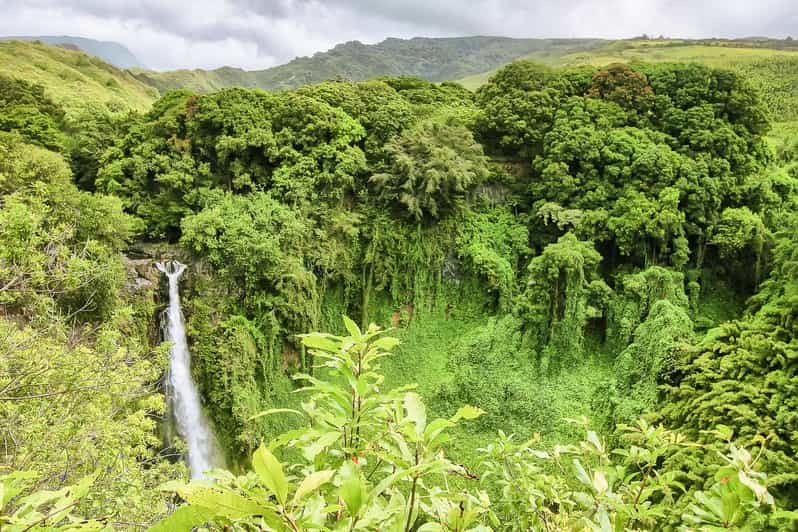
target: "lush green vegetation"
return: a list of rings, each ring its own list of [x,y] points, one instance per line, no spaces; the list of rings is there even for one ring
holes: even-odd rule
[[[761,97],[758,84],[731,70],[673,61],[559,69],[519,60],[500,70],[474,94],[455,84],[392,76],[362,82],[330,81],[276,93],[236,87],[201,95],[186,89],[168,92],[143,113],[88,108],[82,118],[41,84],[11,76],[0,77],[0,396],[3,530],[103,528],[185,530],[205,524],[217,529],[542,530],[780,530],[795,525],[798,500],[796,409],[798,250],[798,150],[793,125],[771,122],[788,100]],[[211,480],[185,482],[181,443],[163,444],[165,347],[154,332],[163,293],[137,276],[122,255],[137,247],[167,248],[191,264],[183,299],[196,379],[231,469],[214,471]]]

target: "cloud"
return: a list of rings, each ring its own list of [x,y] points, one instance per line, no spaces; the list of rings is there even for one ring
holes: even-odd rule
[[[371,43],[390,37],[481,35],[504,35],[516,37],[591,37],[624,38],[644,33],[686,37],[734,37],[755,35],[786,36],[798,26],[798,4],[793,0],[587,0],[199,0],[189,3],[179,0],[0,0],[0,35],[74,35],[121,42],[151,68],[162,69],[233,66],[251,69],[267,68],[299,56],[328,49],[340,42],[355,40]]]

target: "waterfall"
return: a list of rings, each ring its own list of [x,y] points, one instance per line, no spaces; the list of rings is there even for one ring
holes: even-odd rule
[[[184,439],[188,448],[188,464],[192,478],[203,478],[204,472],[221,465],[221,453],[208,420],[202,409],[199,393],[190,373],[191,356],[188,349],[179,293],[179,279],[187,267],[175,260],[170,263],[157,263],[156,267],[167,276],[169,288],[169,305],[166,312],[167,320],[166,340],[172,343],[170,358],[167,392],[170,400],[170,404],[179,435]]]

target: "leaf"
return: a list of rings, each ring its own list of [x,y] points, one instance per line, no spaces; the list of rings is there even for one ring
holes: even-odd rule
[[[192,483],[185,485],[179,489],[178,494],[190,504],[196,506],[210,510],[216,515],[226,517],[230,519],[239,519],[259,515],[264,515],[270,511],[251,500],[231,491],[210,488],[202,486],[197,486]]]
[[[288,484],[281,465],[279,461],[274,456],[262,443],[258,450],[253,454],[252,463],[254,469],[261,480],[266,486],[275,496],[281,505],[285,505],[288,491]]]
[[[359,511],[362,506],[364,497],[364,488],[362,481],[358,472],[354,466],[349,467],[347,463],[344,468],[348,470],[349,476],[344,480],[339,489],[339,496],[343,501],[351,517],[357,516]]]
[[[603,505],[598,508],[597,515],[602,532],[614,532],[606,509]]]
[[[197,506],[185,505],[180,507],[169,516],[155,525],[149,528],[147,532],[189,532],[193,529],[210,521],[215,514],[214,510]]]
[[[600,495],[607,491],[609,487],[609,485],[603,472],[599,471],[595,471],[593,477],[592,485],[597,492]]]
[[[345,315],[342,317],[346,328],[350,335],[356,342],[360,342],[362,339],[362,333],[360,329],[356,323]]]
[[[1,511],[11,499],[23,491],[28,484],[26,481],[38,478],[38,474],[32,471],[19,471],[0,477],[0,506]]]
[[[579,460],[575,458],[573,461],[574,468],[576,469],[577,479],[583,484],[588,486],[592,486],[592,482],[590,478]]]
[[[315,472],[303,479],[294,495],[292,504],[297,504],[303,498],[317,489],[322,485],[330,481],[335,472],[331,470],[320,471]]]
[[[315,460],[316,456],[332,445],[334,443],[340,438],[341,434],[340,432],[327,432],[318,437],[311,443],[306,443],[302,449],[303,456],[309,461]]]
[[[317,334],[313,334],[311,335],[307,335],[301,336],[302,344],[311,349],[318,349],[323,351],[334,352],[339,351],[341,344],[337,341],[331,338]]]
[[[440,432],[456,425],[450,420],[438,418],[429,423],[429,424],[425,430],[424,435],[425,439],[430,440],[434,439]]]
[[[798,521],[798,511],[794,511],[780,510],[773,513],[774,518],[779,519],[786,519],[792,521]]]
[[[382,337],[372,342],[372,346],[384,351],[391,351],[402,342],[398,338],[386,336],[387,337]]]
[[[456,413],[450,420],[455,423],[462,419],[468,420],[472,420],[477,418],[485,414],[485,411],[479,408],[468,405],[465,405],[459,409]]]
[[[417,436],[421,436],[424,432],[426,425],[426,409],[420,396],[420,395],[414,392],[405,393],[404,400],[404,407],[407,412],[407,417],[412,421],[415,426]]]
[[[587,431],[587,439],[595,448],[599,452],[603,452],[603,446],[596,432],[591,430]]]
[[[279,413],[292,413],[304,417],[304,414],[301,412],[293,409],[283,408],[275,408],[263,411],[248,418],[247,417],[247,421],[251,421],[262,417]]]
[[[754,493],[758,501],[761,503],[772,505],[774,502],[773,496],[768,492],[767,487],[761,484],[754,479],[750,478],[744,471],[739,471],[738,476],[740,482]]]

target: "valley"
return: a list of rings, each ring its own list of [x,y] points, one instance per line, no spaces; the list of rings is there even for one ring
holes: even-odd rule
[[[4,530],[313,530],[790,530],[798,520],[797,402],[798,50],[789,40],[535,39],[468,37],[349,43],[272,69],[157,72],[119,69],[81,52],[33,42],[0,42],[0,475]]]

